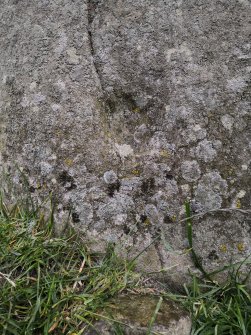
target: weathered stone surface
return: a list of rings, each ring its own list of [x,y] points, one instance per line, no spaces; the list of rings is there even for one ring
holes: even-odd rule
[[[138,259],[139,268],[153,273],[167,268],[165,277],[181,283],[191,263],[185,251],[187,243],[184,223],[177,223],[184,215],[183,205],[186,199],[190,199],[195,214],[222,208],[250,208],[250,157],[251,143],[249,94],[250,56],[249,24],[250,3],[243,0],[182,1],[148,0],[94,0],[50,0],[32,1],[2,0],[0,15],[0,143],[1,163],[16,188],[20,186],[21,178],[16,165],[28,176],[28,188],[33,198],[41,201],[52,190],[57,204],[55,213],[58,231],[63,230],[70,212],[72,224],[81,231],[94,249],[103,251],[108,242],[115,242],[118,252],[132,257],[148,246],[161,233],[162,238],[151,245]],[[245,257],[251,250],[250,218],[246,213],[232,212],[206,215],[194,222],[194,247],[203,257],[204,265],[208,268]],[[7,184],[5,176],[2,185]]]
[[[105,335],[109,335],[116,334],[115,330],[117,321],[117,327],[123,330],[123,334],[128,335],[146,335],[149,330],[149,326],[154,314],[159,301],[159,297],[149,296],[128,295],[130,296],[123,296],[116,298],[106,310],[102,312],[104,319],[97,322],[86,332],[86,335],[96,335],[100,334]],[[151,334],[162,335],[189,335],[191,328],[191,320],[187,312],[186,312],[172,302],[164,299],[161,304],[152,327],[151,328]]]

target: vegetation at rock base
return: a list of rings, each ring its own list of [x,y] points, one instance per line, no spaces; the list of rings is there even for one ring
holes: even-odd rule
[[[94,317],[94,312],[103,307],[108,299],[130,285],[135,280],[130,264],[117,258],[112,249],[108,250],[106,255],[91,255],[73,233],[66,238],[55,238],[52,233],[53,217],[45,221],[43,214],[25,212],[17,205],[8,210],[2,201],[0,217],[0,281],[1,285],[0,296],[0,334],[4,335],[59,334],[84,334],[83,324],[88,325]]]
[[[65,237],[58,238],[53,235],[53,213],[46,220],[43,213],[36,211],[30,212],[17,205],[8,208],[1,199],[0,210],[0,331],[1,335],[25,335],[66,334],[77,335],[84,334],[86,327],[93,322],[98,315],[100,309],[104,308],[109,299],[125,289],[136,287],[140,275],[133,273],[133,263],[120,260],[114,253],[112,248],[108,249],[106,255],[91,254],[85,247],[80,239],[73,232]],[[190,311],[193,322],[191,334],[214,335],[246,335],[251,334],[251,299],[246,287],[248,276],[243,278],[240,263],[239,267],[229,267],[229,275],[226,281],[221,284],[210,280],[210,273],[205,280],[193,276],[191,286],[185,286],[185,295],[171,294],[162,290],[157,293],[161,297],[168,297],[178,302]],[[192,222],[188,219],[188,238],[192,250]],[[123,334],[123,328],[116,324],[114,334]],[[192,255],[194,261],[199,261],[193,250]]]
[[[247,335],[251,334],[251,299],[244,283],[239,274],[236,270],[229,274],[228,280],[223,284],[203,282],[194,276],[191,286],[186,288],[186,295],[166,295],[178,302],[180,302],[189,310],[192,317],[193,324],[191,332],[191,335],[196,335],[200,334],[207,335]]]

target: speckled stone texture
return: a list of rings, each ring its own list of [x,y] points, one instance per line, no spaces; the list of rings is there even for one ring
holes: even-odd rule
[[[184,201],[190,199],[194,214],[222,208],[250,209],[250,152],[251,148],[250,109],[250,44],[249,33],[251,8],[248,0],[106,0],[102,1],[94,0],[1,0],[0,21],[0,140],[1,166],[9,177],[4,176],[2,185],[11,184],[17,190],[23,180],[16,166],[27,176],[28,190],[39,203],[52,191],[56,205],[55,212],[58,233],[71,223],[82,233],[92,249],[102,252],[109,241],[115,243],[117,251],[124,256],[132,257],[156,240],[138,259],[139,270],[154,272],[168,269],[160,274],[174,283],[182,283],[191,264],[190,257],[186,252],[187,246],[185,223],[178,221],[184,217]],[[208,270],[235,260],[241,260],[251,252],[250,215],[233,210],[229,212],[217,212],[205,215],[194,221],[194,246]]]

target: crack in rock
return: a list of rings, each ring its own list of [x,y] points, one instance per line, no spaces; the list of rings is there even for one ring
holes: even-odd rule
[[[104,92],[105,92],[103,87],[101,77],[97,66],[95,60],[95,54],[93,42],[92,31],[92,23],[95,17],[95,15],[96,9],[101,0],[89,0],[87,3],[87,11],[88,11],[87,15],[88,21],[87,30],[89,38],[90,48],[90,49],[92,60],[93,65],[98,78],[103,96],[105,95]]]

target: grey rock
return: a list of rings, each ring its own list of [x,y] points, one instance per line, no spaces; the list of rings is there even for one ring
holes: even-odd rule
[[[114,299],[106,310],[102,312],[104,318],[94,323],[91,328],[84,333],[87,335],[99,335],[97,334],[109,335],[116,334],[116,328],[122,330],[124,335],[145,335],[149,329],[150,322],[159,301],[159,297],[149,296],[130,295],[128,296],[121,296]],[[187,312],[186,312],[172,302],[164,299],[161,304],[154,323],[151,329],[151,334],[168,335],[189,335],[191,327],[191,320]]]
[[[189,255],[183,252],[187,247],[185,224],[177,222],[184,217],[184,202],[190,199],[195,213],[204,215],[198,220],[194,230],[194,246],[203,254],[205,267],[221,266],[233,260],[241,260],[248,255],[251,242],[248,212],[239,213],[237,208],[250,209],[250,167],[251,157],[249,85],[250,68],[249,1],[243,0],[180,1],[146,0],[133,1],[129,0],[74,0],[54,0],[28,1],[2,0],[0,15],[0,152],[1,184],[6,193],[18,195],[27,183],[33,199],[40,205],[52,190],[55,200],[55,221],[58,234],[63,231],[71,213],[71,223],[94,249],[102,251],[111,240],[123,256],[133,256],[146,249],[138,261],[139,269],[173,269],[160,274],[161,278],[181,284],[185,281],[187,270],[192,264]],[[203,213],[221,207],[232,208],[229,215]],[[162,239],[146,248],[160,233]],[[210,256],[214,249],[218,257],[214,262]],[[222,245],[228,243],[227,251],[222,254]],[[232,229],[236,239],[230,239]]]

